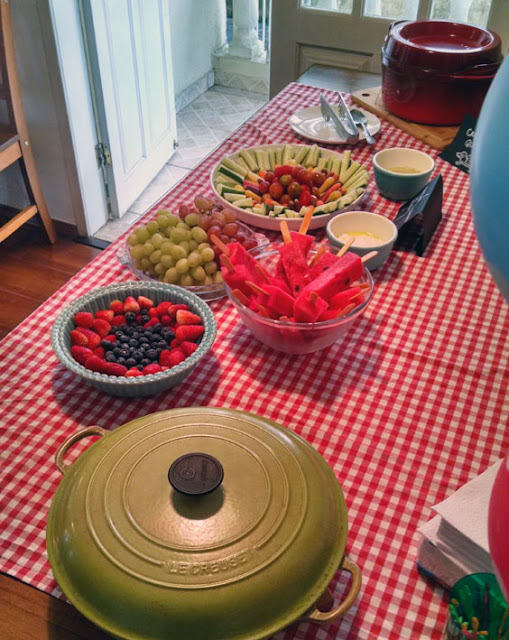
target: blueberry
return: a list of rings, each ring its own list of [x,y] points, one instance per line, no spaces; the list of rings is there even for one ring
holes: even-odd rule
[[[129,342],[129,337],[125,335],[121,337],[120,340],[121,343],[125,343],[124,344]]]
[[[117,360],[117,358],[114,353],[110,352],[108,352],[105,356],[105,360],[108,362],[116,362]]]
[[[153,327],[153,331],[157,333],[160,333],[162,329],[162,325],[160,323],[156,323]]]
[[[128,343],[130,347],[138,347],[138,340],[131,338]]]
[[[137,365],[137,362],[133,357],[129,358],[125,361],[125,366],[129,368],[130,368]]]
[[[141,311],[141,315],[146,316],[150,315],[149,314],[149,310],[146,308],[142,308]]]
[[[126,361],[125,358],[121,357],[117,358],[117,363],[120,364],[125,365]]]
[[[104,338],[101,342],[101,346],[103,347],[105,351],[110,351],[113,347],[113,343],[108,340],[104,340]]]
[[[147,358],[143,358],[140,363],[143,367],[144,366],[151,364],[151,361]]]
[[[150,349],[145,352],[145,357],[150,359],[153,360],[157,357],[156,350],[152,349]]]
[[[121,356],[123,358],[128,358],[130,355],[130,353],[128,349],[121,349],[120,357]]]
[[[159,341],[155,346],[159,349],[165,349],[167,347],[167,343],[163,340],[161,341]]]
[[[135,322],[136,320],[136,314],[133,312],[127,312],[126,314],[125,312],[125,317],[128,323],[130,324]]]
[[[143,336],[139,338],[139,343],[142,344],[148,344],[149,342],[148,338],[144,336]]]
[[[119,347],[115,347],[113,350],[114,355],[116,356],[120,356],[122,351],[123,350]]]
[[[119,340],[124,336],[123,331],[117,330],[115,333],[116,338]]]
[[[136,368],[140,371],[142,371],[144,367],[145,366],[141,364],[137,364],[139,365],[136,365]]]
[[[158,359],[162,351],[162,349],[161,348],[157,348],[155,351],[157,359]]]

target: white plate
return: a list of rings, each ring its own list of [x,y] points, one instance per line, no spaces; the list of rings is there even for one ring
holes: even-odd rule
[[[294,132],[299,135],[315,142],[330,144],[347,144],[346,139],[340,137],[333,124],[332,121],[326,122],[323,117],[319,106],[314,106],[299,110],[290,117],[289,123]],[[381,122],[375,115],[362,109],[358,109],[366,115],[367,121],[367,128],[372,135],[378,133],[381,127]],[[358,127],[359,131],[359,141],[365,140],[365,134],[361,127]],[[339,116],[338,107],[331,105],[333,109]]]
[[[267,230],[280,231],[280,221],[284,219],[287,223],[289,230],[299,231],[303,218],[272,218],[251,212],[236,206],[220,196],[216,190],[215,185],[215,177],[216,179],[221,161],[216,164],[211,173],[210,180],[216,202],[234,211],[238,219],[247,224],[256,227]],[[313,216],[308,230],[324,228],[330,219],[335,216],[346,211],[354,210],[358,210],[359,206],[369,189],[369,182],[363,193],[353,202],[349,205],[341,209],[329,214],[320,214]],[[277,150],[283,148],[285,144],[274,144],[272,145],[262,145],[245,148],[251,150]],[[321,148],[320,151],[324,157],[336,156],[340,156],[343,154],[327,149]],[[238,152],[225,156],[235,160],[238,158]],[[292,144],[292,147],[297,148],[308,145]],[[354,161],[355,157],[350,159]]]

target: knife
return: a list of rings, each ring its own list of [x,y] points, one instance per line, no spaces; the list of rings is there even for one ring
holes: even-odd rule
[[[341,140],[345,140],[349,144],[356,144],[359,138],[357,129],[355,129],[356,135],[351,134],[327,101],[321,93],[320,96],[320,105],[322,114],[326,121],[327,120],[331,119],[338,134]]]
[[[341,93],[337,91],[338,97],[338,109],[340,118],[346,123],[346,127],[347,132],[358,137],[358,129],[347,106]]]

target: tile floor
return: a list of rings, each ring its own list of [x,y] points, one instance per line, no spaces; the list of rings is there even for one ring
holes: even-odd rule
[[[113,241],[139,220],[142,215],[192,169],[197,164],[266,102],[268,98],[260,94],[224,87],[214,86],[177,113],[177,132],[179,144],[177,151],[121,219],[109,222],[94,234],[94,238],[109,242]]]

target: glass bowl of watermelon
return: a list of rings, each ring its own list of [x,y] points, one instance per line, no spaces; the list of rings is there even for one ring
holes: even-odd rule
[[[361,258],[350,251],[339,257],[322,247],[312,249],[308,245],[314,240],[308,236],[292,233],[294,240],[290,245],[272,244],[252,255],[242,251],[237,245],[231,245],[228,257],[221,260],[227,295],[243,323],[259,341],[276,350],[293,354],[304,354],[318,351],[331,345],[350,329],[355,322],[365,311],[371,300],[374,286],[371,274],[363,265]],[[304,251],[305,265],[296,243],[302,239],[309,247]]]

